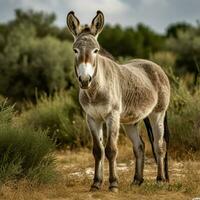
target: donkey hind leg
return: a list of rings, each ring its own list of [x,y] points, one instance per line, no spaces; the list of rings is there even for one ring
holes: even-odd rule
[[[143,178],[144,160],[144,152],[145,146],[143,141],[138,132],[138,128],[137,124],[126,124],[128,125],[124,125],[125,130],[133,145],[133,149],[136,160],[135,167],[135,173],[133,183],[135,185],[141,185],[144,179]]]
[[[165,138],[165,130],[164,125],[165,111],[157,113],[151,113],[149,117],[153,131],[154,141],[154,148],[156,156],[157,164],[157,181],[166,181],[166,179],[168,179],[168,170],[166,173],[167,167],[166,169],[167,163],[167,144]],[[167,174],[167,177],[166,176]]]
[[[169,182],[168,166],[168,154],[169,144],[170,134],[168,126],[167,116],[167,112],[166,112],[164,120],[164,138],[166,142],[166,153],[164,161],[165,163],[165,177],[167,182]]]
[[[114,115],[109,116],[106,122],[107,128],[107,132],[108,137],[106,146],[105,151],[105,153],[109,163],[109,181],[110,185],[109,186],[109,190],[113,192],[117,192],[118,190],[118,178],[116,170],[116,161],[118,150],[117,145],[119,130],[120,123],[119,122],[119,116],[118,114]]]
[[[99,189],[100,189],[101,186],[103,181],[103,173],[104,155],[103,136],[102,122],[96,121],[94,121],[91,117],[87,116],[87,121],[93,140],[93,153],[95,161],[95,171],[94,176],[93,183],[91,186],[91,191],[95,191]]]

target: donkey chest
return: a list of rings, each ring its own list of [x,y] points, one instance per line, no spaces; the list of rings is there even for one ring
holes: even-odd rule
[[[93,98],[89,97],[86,93],[80,93],[79,96],[79,100],[82,107],[86,113],[94,118],[98,119],[102,119],[106,118],[106,117],[109,113],[111,109],[111,103],[109,97],[106,93],[97,93]]]
[[[111,109],[109,105],[95,105],[95,106],[90,104],[88,105],[83,107],[83,108],[87,114],[94,118],[94,119],[105,120],[108,115],[109,114]]]

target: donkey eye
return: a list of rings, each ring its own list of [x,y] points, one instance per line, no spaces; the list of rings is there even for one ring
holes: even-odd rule
[[[94,49],[93,53],[96,53],[94,54],[98,53],[99,49]]]
[[[77,49],[73,49],[74,53],[77,54],[78,52],[78,50]]]

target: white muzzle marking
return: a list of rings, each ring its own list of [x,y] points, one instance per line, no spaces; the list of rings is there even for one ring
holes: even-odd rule
[[[77,71],[78,77],[86,76],[90,75],[88,76],[92,77],[94,73],[94,67],[90,64],[92,63],[82,63],[78,66]]]

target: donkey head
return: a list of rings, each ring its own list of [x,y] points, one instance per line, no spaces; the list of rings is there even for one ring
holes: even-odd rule
[[[74,49],[75,57],[75,72],[81,88],[85,89],[89,88],[90,85],[92,81],[96,74],[97,68],[97,55],[100,48],[100,47],[97,41],[97,38],[100,32],[102,31],[104,23],[104,16],[102,12],[101,11],[97,11],[97,13],[93,20],[92,19],[91,25],[87,25],[81,26],[79,21],[77,17],[75,15],[73,11],[72,11],[68,13],[67,18],[67,23],[68,27],[74,38],[73,51]]]

